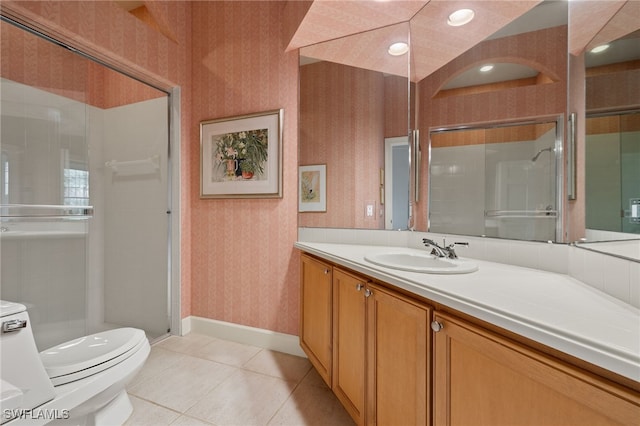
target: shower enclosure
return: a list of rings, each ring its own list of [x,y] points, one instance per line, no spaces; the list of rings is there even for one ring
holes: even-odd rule
[[[39,350],[73,338],[111,328],[129,326],[144,329],[151,340],[169,333],[171,325],[170,259],[171,253],[171,189],[169,136],[170,100],[168,94],[115,71],[3,19],[1,24],[2,37],[0,79],[0,299],[26,304]]]
[[[490,126],[435,130],[430,133],[429,216],[429,231],[434,232],[541,241],[562,241],[561,199],[562,189],[558,186],[562,175],[562,136],[561,119],[523,123],[514,123]]]

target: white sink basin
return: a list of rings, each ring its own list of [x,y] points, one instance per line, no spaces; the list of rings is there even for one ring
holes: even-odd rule
[[[439,258],[427,253],[389,252],[391,253],[385,253],[366,255],[365,260],[371,263],[388,268],[396,269],[413,272],[437,274],[455,274],[470,273],[478,270],[477,264],[471,261],[464,259],[457,259]]]

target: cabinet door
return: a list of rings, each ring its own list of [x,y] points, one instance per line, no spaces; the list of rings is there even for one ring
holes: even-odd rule
[[[441,425],[590,425],[638,424],[640,420],[640,396],[635,392],[625,390],[601,379],[483,329],[446,314],[437,314],[436,321],[442,325],[442,329],[434,334],[434,425]]]
[[[332,347],[332,267],[309,256],[301,255],[301,271],[300,344],[312,364],[326,383],[331,387]]]
[[[351,416],[358,425],[364,424],[366,354],[365,349],[365,299],[364,295],[366,282],[363,278],[340,270],[335,268],[333,279],[334,327],[333,391]]]
[[[367,329],[368,375],[367,423],[371,425],[426,425],[429,421],[429,368],[430,339],[429,324],[432,309],[415,301],[370,283],[367,294]]]

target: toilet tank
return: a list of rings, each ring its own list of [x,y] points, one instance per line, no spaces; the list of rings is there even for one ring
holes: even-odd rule
[[[0,336],[0,424],[4,423],[17,416],[28,416],[28,411],[37,407],[55,397],[55,391],[41,361],[34,339],[26,307],[20,304],[6,301],[0,301],[0,319],[1,323]]]

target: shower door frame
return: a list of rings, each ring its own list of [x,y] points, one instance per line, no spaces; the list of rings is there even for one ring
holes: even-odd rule
[[[162,92],[167,95],[167,123],[168,127],[167,142],[167,217],[167,237],[167,312],[169,327],[168,334],[177,335],[182,335],[181,306],[181,280],[180,245],[181,237],[180,222],[180,143],[181,91],[179,86],[168,85],[138,71],[127,71],[127,65],[96,51],[88,44],[77,38],[65,37],[58,31],[42,21],[37,22],[22,13],[21,8],[14,9],[11,3],[6,3],[0,9],[0,19],[8,24],[17,26],[23,30],[33,34],[96,63]]]

